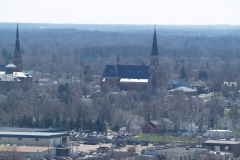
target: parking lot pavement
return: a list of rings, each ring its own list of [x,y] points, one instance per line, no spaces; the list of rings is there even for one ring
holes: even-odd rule
[[[112,144],[101,144],[93,145],[79,144],[79,146],[73,146],[73,151],[84,151],[85,152],[90,151],[97,150],[97,148],[102,147],[107,147],[111,148]]]
[[[98,149],[96,148],[103,147],[107,147],[111,148],[112,146],[112,144],[105,144],[89,145],[81,144],[78,146],[73,146],[73,151],[82,151],[86,152],[91,151],[95,151]],[[121,152],[127,152],[128,148],[133,147],[135,148],[136,152],[140,152],[139,153],[144,149],[148,149],[146,148],[153,146],[151,145],[147,146],[135,145],[126,145],[126,147],[122,147],[118,149],[114,149],[114,151]]]

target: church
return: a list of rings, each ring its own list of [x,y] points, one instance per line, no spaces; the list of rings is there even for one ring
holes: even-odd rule
[[[22,56],[20,48],[20,44],[19,35],[18,24],[17,26],[16,37],[15,48],[13,56],[13,63],[8,64],[0,66],[0,85],[1,87],[5,87],[7,89],[18,87],[21,87],[25,85],[31,85],[33,78],[29,73],[25,72],[23,72],[22,61]]]
[[[116,65],[106,65],[106,66],[102,73],[100,77],[100,87],[101,91],[108,90],[111,88],[111,90],[119,89],[122,90],[144,90],[147,88],[153,88],[155,89],[161,86],[159,59],[156,32],[156,28],[154,28],[154,32],[152,46],[150,58],[150,63],[148,66],[140,65],[121,65],[120,62],[119,55],[117,55],[116,61]]]

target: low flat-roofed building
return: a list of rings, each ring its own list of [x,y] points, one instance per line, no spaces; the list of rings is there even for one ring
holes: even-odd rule
[[[197,155],[203,153],[207,152],[207,150],[206,149],[198,148],[180,147],[173,147],[171,148],[164,148],[156,150],[145,150],[145,154],[148,155],[155,155],[161,159],[166,160],[173,158],[175,160],[180,160],[189,159],[197,157]]]
[[[0,148],[0,156],[2,152],[3,155],[5,153],[3,152],[14,153],[18,153],[18,156],[25,158],[37,159],[49,157],[54,157],[56,154],[56,148],[54,147],[48,147],[30,146],[22,146],[12,145],[14,146],[6,145],[1,145]]]
[[[221,151],[225,151],[225,148],[228,147],[228,151],[232,152],[230,151],[232,151],[232,147],[235,145],[239,145],[240,143],[240,141],[223,140],[206,140],[204,143],[204,147],[210,147],[212,151],[213,149],[214,151],[217,146],[218,146],[220,150]]]
[[[12,145],[15,144],[18,146],[24,145],[29,146],[51,146],[56,147],[62,145],[67,146],[69,143],[69,133],[63,132],[62,133],[58,132],[0,132],[0,144],[8,144]]]

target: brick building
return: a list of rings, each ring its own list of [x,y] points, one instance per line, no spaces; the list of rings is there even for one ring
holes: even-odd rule
[[[13,56],[13,65],[12,63],[8,64],[0,65],[0,86],[7,89],[15,88],[19,87],[30,86],[32,83],[33,77],[26,72],[23,72],[22,67],[22,56],[20,48],[19,33],[18,29],[18,25],[17,24],[16,39],[15,48]]]
[[[159,64],[159,58],[156,33],[156,27],[154,30],[154,34],[153,38],[152,47],[150,58],[150,65],[146,66],[142,65],[122,65],[120,64],[119,55],[117,56],[117,60],[115,65],[106,65],[106,66],[100,77],[100,86],[101,90],[105,90],[109,87],[114,88],[118,88],[121,90],[137,90],[146,89],[147,87],[151,87],[156,88],[161,85],[160,77]]]

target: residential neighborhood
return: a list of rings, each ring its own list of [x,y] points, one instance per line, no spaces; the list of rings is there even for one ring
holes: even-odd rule
[[[118,160],[238,160],[240,155],[240,24],[238,10],[240,3],[235,0],[231,2],[179,1],[144,1],[140,0],[135,2],[122,0],[89,1],[32,1],[28,0],[11,2],[3,0],[0,5],[0,160],[77,160],[81,159]]]

